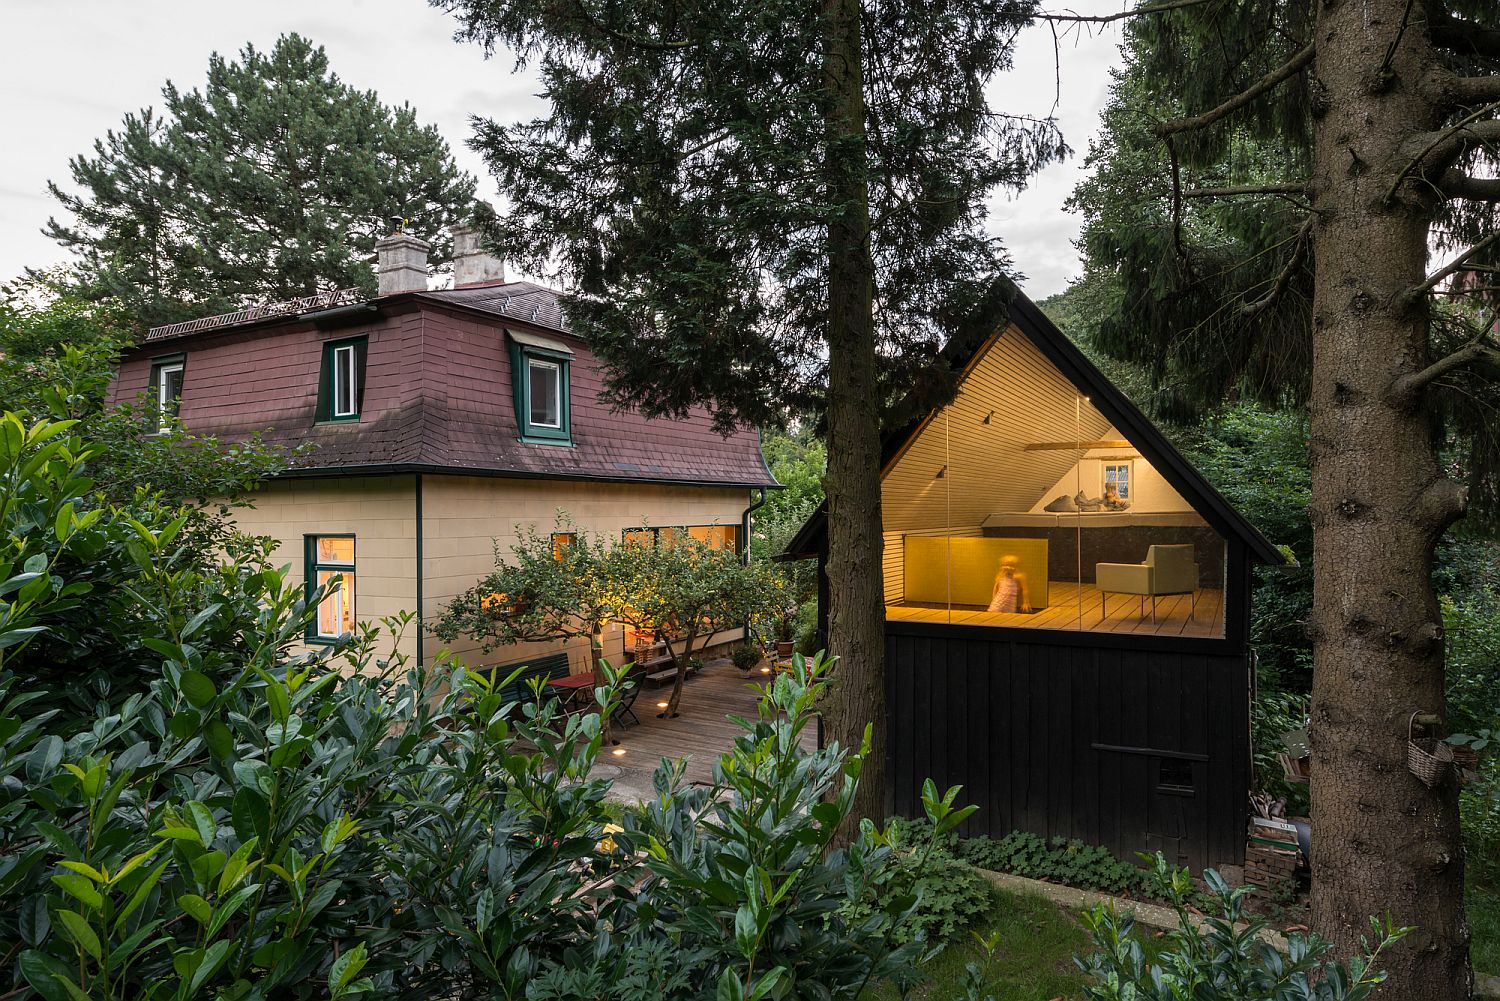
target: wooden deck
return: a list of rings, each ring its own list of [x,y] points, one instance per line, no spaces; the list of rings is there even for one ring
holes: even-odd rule
[[[1222,637],[1224,630],[1222,592],[1218,589],[1199,589],[1195,606],[1189,595],[1157,597],[1154,623],[1151,614],[1150,599],[1146,599],[1144,615],[1139,597],[1111,593],[1107,598],[1108,615],[1103,614],[1100,592],[1091,584],[1049,581],[1050,605],[1035,614],[990,613],[979,606],[887,605],[886,619],[1047,629],[1078,630],[1200,637]]]
[[[688,759],[686,778],[689,783],[711,783],[714,763],[743,729],[726,718],[732,713],[754,720],[758,697],[750,686],[765,683],[771,677],[759,667],[746,676],[726,660],[711,661],[699,672],[685,681],[677,719],[660,719],[656,715],[671,693],[671,686],[647,686],[638,697],[633,710],[641,721],[639,725],[612,728],[619,745],[602,751],[598,771],[615,779],[614,798],[640,800],[652,795],[650,777],[663,758]],[[816,748],[816,728],[811,726],[801,735],[804,748]]]

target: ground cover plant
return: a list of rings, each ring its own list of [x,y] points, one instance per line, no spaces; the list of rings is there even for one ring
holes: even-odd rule
[[[995,890],[987,917],[975,928],[956,937],[922,966],[927,979],[906,996],[917,1001],[954,1001],[964,996],[971,983],[977,983],[977,998],[993,997],[995,1001],[1047,1001],[1054,998],[1079,998],[1087,981],[1072,959],[1088,948],[1089,938],[1077,916],[1039,896]],[[882,984],[868,994],[871,1001],[893,1001],[902,995],[893,985]]]
[[[1159,951],[1149,956],[1133,917],[1106,904],[1097,905],[1083,916],[1095,949],[1076,961],[1091,982],[1083,994],[1091,1001],[1359,1001],[1370,996],[1387,978],[1377,964],[1383,953],[1411,931],[1372,917],[1358,953],[1345,961],[1332,960],[1333,945],[1314,934],[1291,933],[1285,952],[1260,939],[1268,924],[1245,907],[1251,887],[1229,887],[1215,870],[1203,873],[1213,907],[1199,921],[1190,904],[1198,889],[1187,870],[1172,870],[1158,853],[1151,874],[1156,894],[1169,901],[1177,916],[1177,926],[1166,932]]]

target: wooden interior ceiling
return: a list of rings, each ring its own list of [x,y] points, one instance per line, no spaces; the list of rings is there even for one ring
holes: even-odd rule
[[[930,416],[908,447],[890,464],[883,477],[883,512],[886,532],[928,532],[946,527],[974,530],[992,513],[1026,511],[1075,463],[1079,453],[1072,449],[1027,449],[1037,443],[1053,444],[1066,439],[1086,443],[1119,439],[1119,433],[1022,333],[1011,327],[995,338],[969,371],[954,402]]]

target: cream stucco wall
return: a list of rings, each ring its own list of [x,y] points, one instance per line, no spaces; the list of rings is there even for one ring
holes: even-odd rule
[[[582,529],[617,542],[628,527],[712,524],[737,526],[750,497],[745,489],[575,481],[429,475],[423,475],[424,620],[434,622],[448,601],[492,569],[495,539],[505,552],[517,541],[517,525],[527,525],[549,533],[562,510]],[[354,535],[356,542],[356,616],[364,622],[416,608],[416,477],[409,475],[270,481],[254,496],[254,507],[236,512],[235,521],[244,532],[276,538],[276,565],[289,565],[293,581],[305,582],[304,540],[307,535]],[[470,665],[515,663],[533,655],[567,649],[574,673],[588,669],[588,641],[581,639],[568,642],[516,645],[481,654],[476,644],[460,640],[450,651]],[[624,653],[624,628],[612,625],[605,636],[606,655],[618,662]],[[412,657],[418,652],[415,628],[402,637],[399,648]],[[422,641],[424,655],[430,659],[444,646],[428,632]],[[736,636],[723,633],[714,642],[728,642]]]
[[[624,530],[643,526],[704,525],[738,525],[750,498],[745,489],[626,483],[424,475],[424,618],[434,621],[450,598],[469,587],[493,568],[495,541],[506,553],[517,540],[517,525],[530,525],[540,532],[550,532],[561,510],[581,529],[617,542]],[[540,653],[567,648],[574,673],[588,669],[588,641],[581,639],[566,643],[516,645],[481,654],[475,644],[460,640],[451,650],[468,664],[511,664]],[[605,634],[605,655],[618,663],[624,652],[624,628],[612,625]],[[429,654],[437,650],[439,643],[429,635],[424,646]],[[727,641],[734,637],[725,633],[714,641]]]
[[[1140,513],[1192,512],[1194,508],[1181,497],[1149,462],[1132,449],[1095,449],[1087,452],[1037,500],[1030,509],[1030,513],[1043,513],[1047,503],[1064,494],[1071,497],[1081,490],[1090,498],[1103,496],[1103,468],[1106,463],[1130,462],[1131,466],[1131,508]],[[1111,428],[1105,437],[1119,437],[1118,432]]]
[[[364,622],[415,609],[415,578],[416,531],[414,477],[406,476],[271,480],[253,495],[254,508],[237,510],[233,518],[242,532],[276,539],[275,565],[290,565],[291,579],[300,584],[306,581],[304,540],[307,535],[351,535],[355,537],[355,616]],[[410,656],[417,652],[414,627],[401,638],[400,649]]]

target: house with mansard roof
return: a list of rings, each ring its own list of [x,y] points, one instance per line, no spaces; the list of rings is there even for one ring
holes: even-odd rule
[[[557,292],[531,282],[506,280],[502,263],[486,255],[474,233],[457,233],[454,288],[429,291],[425,242],[401,232],[378,244],[380,291],[374,300],[340,292],[157,328],[124,356],[110,394],[115,402],[145,397],[153,414],[174,415],[191,431],[232,441],[260,432],[270,443],[316,446],[258,492],[254,507],[234,515],[242,530],[277,539],[276,557],[309,586],[338,575],[345,586],[322,605],[308,642],[330,641],[360,621],[411,610],[430,623],[448,601],[491,569],[495,542],[507,550],[520,524],[551,532],[558,511],[566,511],[581,529],[620,538],[635,532],[682,528],[710,544],[740,547],[748,536],[747,511],[756,495],[777,485],[765,464],[754,428],[719,435],[705,411],[677,419],[649,419],[601,401],[602,371],[586,342],[569,331]],[[419,629],[401,640],[406,652],[419,660],[436,652],[435,640]],[[605,638],[607,656],[621,657],[631,639],[617,626]],[[520,661],[549,649],[522,647],[495,652],[487,660]],[[588,667],[586,641],[573,641],[573,671]]]

